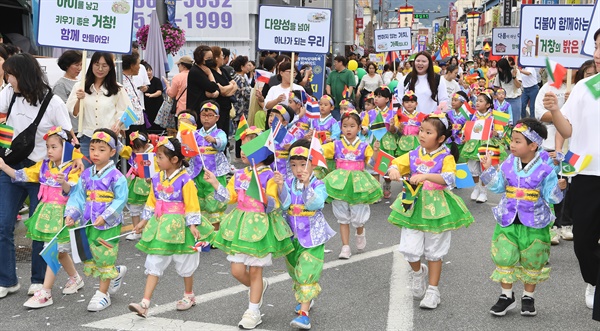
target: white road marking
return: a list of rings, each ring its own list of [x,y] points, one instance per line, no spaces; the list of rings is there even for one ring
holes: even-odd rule
[[[127,314],[89,324],[83,326],[104,329],[133,330],[182,330],[180,331],[197,330],[226,331],[237,331],[241,330],[237,326],[206,323],[200,322],[188,321],[155,317],[144,319],[138,317],[132,314]],[[269,331],[264,329],[253,329],[259,331]]]
[[[142,329],[143,327],[138,328],[139,323],[144,323],[146,329],[149,325],[147,321],[152,321],[159,318],[153,316],[145,320],[136,316],[132,313],[128,313],[119,316],[113,317],[84,325],[82,326],[103,329],[134,330]],[[325,263],[323,269],[325,270],[359,262],[365,260],[382,256],[393,252],[397,245],[392,246],[354,255],[349,260],[336,260]],[[239,285],[196,296],[196,303],[200,304],[235,294],[247,291],[247,287],[243,285]],[[155,315],[176,310],[176,302],[160,305],[150,309],[150,315]],[[290,279],[289,274],[285,273],[279,275],[267,278],[270,285],[285,281]],[[398,286],[406,286],[407,281],[401,279],[402,284]],[[412,326],[412,313],[407,317]],[[211,325],[220,326],[216,324],[210,324]],[[200,324],[209,324],[196,322]],[[226,331],[231,329],[222,329]],[[207,329],[215,329],[211,327]]]
[[[413,330],[413,305],[412,294],[408,286],[408,265],[403,256],[400,252],[394,250],[393,255],[392,273],[390,279],[390,290],[389,307],[387,323],[387,331],[396,331]]]

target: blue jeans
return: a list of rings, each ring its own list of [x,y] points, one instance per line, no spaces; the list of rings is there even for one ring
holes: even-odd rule
[[[14,232],[17,215],[20,208],[28,195],[30,200],[29,211],[30,217],[34,212],[38,203],[38,199],[39,183],[13,183],[8,175],[4,172],[0,172],[0,266],[0,286],[5,287],[15,286],[18,282],[16,271],[16,255],[14,243]],[[32,241],[32,248],[31,279],[31,284],[40,284],[44,281],[46,269],[46,263],[39,254],[43,248],[44,242]],[[33,162],[27,160],[13,166],[15,170],[33,165]]]
[[[529,87],[523,89],[523,93],[521,97],[522,101],[521,114],[521,118],[527,117],[527,111],[526,109],[528,102],[530,111],[529,113],[529,117],[535,118],[535,102],[537,95],[539,91],[539,87],[536,83],[536,85]]]
[[[517,121],[521,119],[521,114],[522,100],[521,102],[522,97],[520,96],[516,98],[506,98],[505,100],[511,105],[513,116],[513,125],[515,125]]]

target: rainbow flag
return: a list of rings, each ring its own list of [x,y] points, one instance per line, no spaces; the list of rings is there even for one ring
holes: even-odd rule
[[[351,94],[348,86],[346,85],[345,85],[343,90],[342,95],[343,98],[347,98],[351,97]]]
[[[467,13],[467,18],[470,19],[476,19],[480,17],[480,13],[475,11],[470,11],[472,12]]]
[[[242,114],[239,122],[238,125],[237,129],[235,133],[235,140],[240,140],[241,138],[242,133],[249,127],[248,125],[245,117],[244,114]]]
[[[11,147],[12,139],[14,134],[14,130],[12,127],[5,124],[0,124],[0,147],[9,148]]]
[[[404,6],[399,8],[399,13],[402,14],[413,14],[414,12],[414,7],[410,6]]]

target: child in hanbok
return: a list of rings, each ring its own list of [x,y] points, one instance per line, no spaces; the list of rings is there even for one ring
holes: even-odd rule
[[[227,259],[231,264],[231,274],[242,284],[249,287],[249,305],[238,324],[239,328],[250,329],[256,328],[262,321],[260,310],[268,283],[263,277],[263,268],[272,265],[272,259],[290,254],[294,248],[290,239],[292,233],[280,210],[277,185],[273,180],[274,173],[269,166],[274,160],[271,154],[266,160],[256,163],[251,167],[237,170],[226,186],[219,183],[213,173],[209,171],[205,171],[205,180],[215,188],[215,198],[220,201],[237,204],[236,208],[223,218],[220,229],[213,242],[214,246],[228,254]],[[241,139],[244,144],[257,137],[263,131],[254,127],[249,127],[242,135]],[[242,150],[242,160],[246,165],[251,163]],[[259,182],[261,187],[256,187]]]
[[[111,239],[121,235],[121,226],[123,222],[123,210],[128,200],[128,185],[125,177],[115,166],[111,159],[117,152],[117,136],[112,130],[102,128],[95,130],[91,138],[89,155],[93,166],[84,170],[77,185],[72,189],[65,211],[65,225],[72,226],[77,221],[82,225],[87,226],[85,230],[93,258],[84,262],[84,272],[86,276],[92,276],[100,278],[99,287],[87,306],[88,311],[102,311],[111,305],[111,294],[115,294],[122,285],[123,278],[127,270],[125,266],[115,266],[118,250],[118,239]],[[109,244],[114,247],[110,248],[100,243],[100,239],[105,241],[111,238]]]
[[[15,182],[25,182],[40,183],[38,196],[40,200],[33,215],[25,221],[27,232],[26,236],[33,240],[44,242],[46,246],[56,235],[58,241],[59,261],[69,276],[68,280],[62,291],[62,294],[74,294],[85,285],[83,280],[76,271],[73,261],[69,255],[70,249],[70,243],[68,229],[64,227],[64,209],[71,189],[78,181],[81,171],[75,168],[72,161],[62,163],[63,149],[64,142],[70,141],[68,134],[60,126],[52,127],[44,137],[47,148],[47,158],[27,168],[16,170],[7,165],[0,158],[0,170],[6,173]],[[49,265],[46,270],[43,287],[24,303],[25,308],[41,308],[54,304],[51,293],[56,277]]]
[[[174,138],[161,137],[157,145],[157,161],[160,172],[153,176],[149,197],[142,213],[142,220],[134,229],[137,234],[141,233],[141,239],[135,247],[147,254],[145,265],[147,278],[143,298],[140,303],[131,303],[127,308],[141,317],[147,317],[150,301],[160,278],[170,263],[174,262],[176,271],[184,280],[184,294],[182,299],[177,302],[176,309],[180,311],[188,310],[196,304],[193,289],[193,275],[199,264],[199,254],[195,247],[196,240],[210,241],[214,235],[214,229],[206,217],[202,216],[197,196],[197,190],[192,178],[185,170],[187,163],[182,155],[180,142]]]
[[[465,92],[459,91],[452,95],[451,104],[451,109],[448,113],[448,117],[452,131],[452,135],[447,139],[446,143],[448,148],[453,141],[457,146],[459,153],[461,152],[463,147],[464,143],[462,139],[462,133],[463,127],[466,121],[470,120],[470,112],[463,113],[460,108],[466,103],[468,98]],[[461,160],[459,157],[459,163]]]
[[[274,171],[278,171],[283,174],[284,178],[286,178],[292,174],[288,172],[288,166],[289,148],[292,143],[296,140],[294,135],[288,132],[287,131],[283,138],[280,142],[275,141],[275,154],[275,159],[270,168]],[[292,113],[291,109],[287,106],[282,104],[274,105],[274,108],[269,111],[268,125],[273,131],[272,123],[276,117],[281,124],[281,130],[285,131],[291,115]]]
[[[417,110],[418,103],[418,99],[414,92],[409,90],[405,94],[402,99],[402,112],[398,116],[399,125],[398,130],[401,134],[401,135],[398,141],[398,147],[396,155],[400,156],[413,150],[419,146],[418,136],[420,125],[425,116],[425,115]]]
[[[521,316],[533,316],[537,314],[534,302],[534,293],[537,284],[548,279],[550,270],[546,265],[549,259],[551,240],[550,229],[555,218],[551,210],[550,204],[557,204],[563,199],[563,191],[566,187],[566,179],[558,179],[555,168],[544,160],[542,145],[543,140],[547,138],[547,128],[535,118],[526,118],[518,121],[513,130],[511,141],[511,155],[497,168],[492,166],[492,159],[488,156],[483,156],[481,161],[485,170],[481,175],[481,179],[492,192],[503,194],[498,206],[492,208],[496,224],[492,240],[491,255],[496,267],[490,279],[501,283],[501,294],[496,304],[491,308],[490,313],[496,316],[504,316],[510,310],[516,308],[516,300],[512,284],[519,280],[524,283],[524,291],[521,300]]]
[[[452,193],[448,188],[454,186],[458,152],[454,144],[450,150],[444,143],[451,134],[451,127],[444,112],[436,112],[427,116],[421,124],[419,135],[420,147],[393,160],[388,172],[389,176],[392,180],[400,180],[402,175],[411,177],[404,181],[405,192],[394,201],[388,221],[402,229],[399,250],[410,264],[409,281],[414,298],[423,298],[420,302],[420,308],[435,309],[441,301],[438,286],[441,274],[443,257],[447,254],[450,247],[451,231],[470,225],[473,221],[473,217],[460,197]],[[428,265],[420,262],[423,255]],[[429,275],[429,287],[426,279]]]
[[[341,132],[340,124],[331,114],[331,112],[334,108],[334,99],[328,95],[323,95],[319,101],[320,117],[321,118],[312,120],[311,128],[307,134],[308,139],[312,138],[313,134],[320,140],[322,144],[329,143],[329,142],[339,140]],[[332,170],[335,164],[333,159],[327,159],[327,168],[321,167],[317,167],[315,171],[317,178],[322,179]]]
[[[295,115],[293,120],[288,124],[289,132],[293,134],[295,140],[303,139],[310,129],[311,121],[306,115],[306,111],[302,97],[302,92],[299,90],[292,90],[288,99],[288,107],[292,110]]]

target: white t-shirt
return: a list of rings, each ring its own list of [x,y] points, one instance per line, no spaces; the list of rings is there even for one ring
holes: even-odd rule
[[[358,87],[359,90],[364,88],[368,91],[372,92],[383,84],[383,82],[382,78],[379,74],[375,73],[376,74],[372,77],[371,78],[368,74],[363,76],[361,81]]]
[[[393,72],[391,71],[387,71],[382,74],[383,84],[384,85],[388,85],[392,79],[393,75]]]
[[[446,80],[445,76],[441,76],[441,79],[443,79],[446,85],[446,88],[449,99],[450,98],[457,92],[461,90],[461,89],[457,81],[454,80],[450,81]]]
[[[288,101],[290,90],[290,88],[283,88],[280,83],[278,85],[271,87],[268,92],[266,98],[265,96],[264,104],[266,108],[267,103],[278,98],[282,93],[285,95],[285,100],[281,103],[285,105],[288,105]],[[303,90],[303,87],[297,84],[293,84],[293,90]]]
[[[431,113],[437,109],[438,103],[431,98],[431,93],[432,93],[427,80],[427,75],[418,75],[418,79],[415,85],[415,93],[417,97],[418,107],[417,105],[417,110],[422,113],[427,114]],[[440,78],[438,89],[438,93],[437,98],[439,103],[449,102],[445,80]],[[404,79],[398,83],[398,96],[400,101],[405,92],[404,87]]]
[[[133,82],[136,87],[145,86],[146,86],[150,85],[150,81],[148,77],[146,69],[144,65],[140,64],[140,67],[138,75],[133,76]],[[136,93],[137,95],[140,100],[141,105],[145,110],[144,92],[136,88]]]
[[[558,106],[561,107],[563,106],[565,102],[566,84],[562,84],[560,88],[556,89],[555,87],[550,85],[550,83],[545,83],[540,89],[535,101],[535,119],[541,120],[542,116],[549,111],[543,107],[543,101],[544,95],[548,92],[552,92],[557,95],[558,101]],[[556,128],[552,122],[543,122],[546,126],[548,133],[548,138],[543,141],[542,147],[547,150],[555,150],[555,140]]]
[[[65,131],[70,131],[72,127],[66,105],[59,96],[54,95],[51,100],[37,128],[35,140],[35,147],[28,159],[35,162],[39,162],[45,158],[47,154],[46,145],[43,136],[54,126],[61,126]],[[15,137],[27,128],[35,119],[41,107],[42,100],[35,107],[30,105],[23,97],[17,97],[11,111],[6,124],[14,128],[14,132],[13,137]],[[0,92],[0,113],[7,114],[14,91],[13,87],[9,85]]]
[[[599,73],[580,81],[574,86],[567,101],[560,110],[567,119],[568,119],[572,126],[572,132],[569,145],[570,151],[581,156],[587,155],[591,155],[592,159],[590,165],[580,173],[584,175],[589,175],[600,176],[600,98],[595,99],[585,84],[589,80],[593,78],[598,78]]]
[[[500,81],[500,77],[498,73],[496,76],[494,80],[494,86],[497,87],[502,87],[506,92],[506,99],[513,99],[518,97],[521,96],[522,92],[521,88],[517,88],[512,80],[507,84],[503,82]],[[517,69],[516,80],[522,81],[522,77],[521,73]]]
[[[530,75],[522,74],[522,82],[523,88],[526,88],[531,87],[538,84],[538,78],[536,70],[536,68],[528,67],[521,69],[526,72],[530,73]]]

